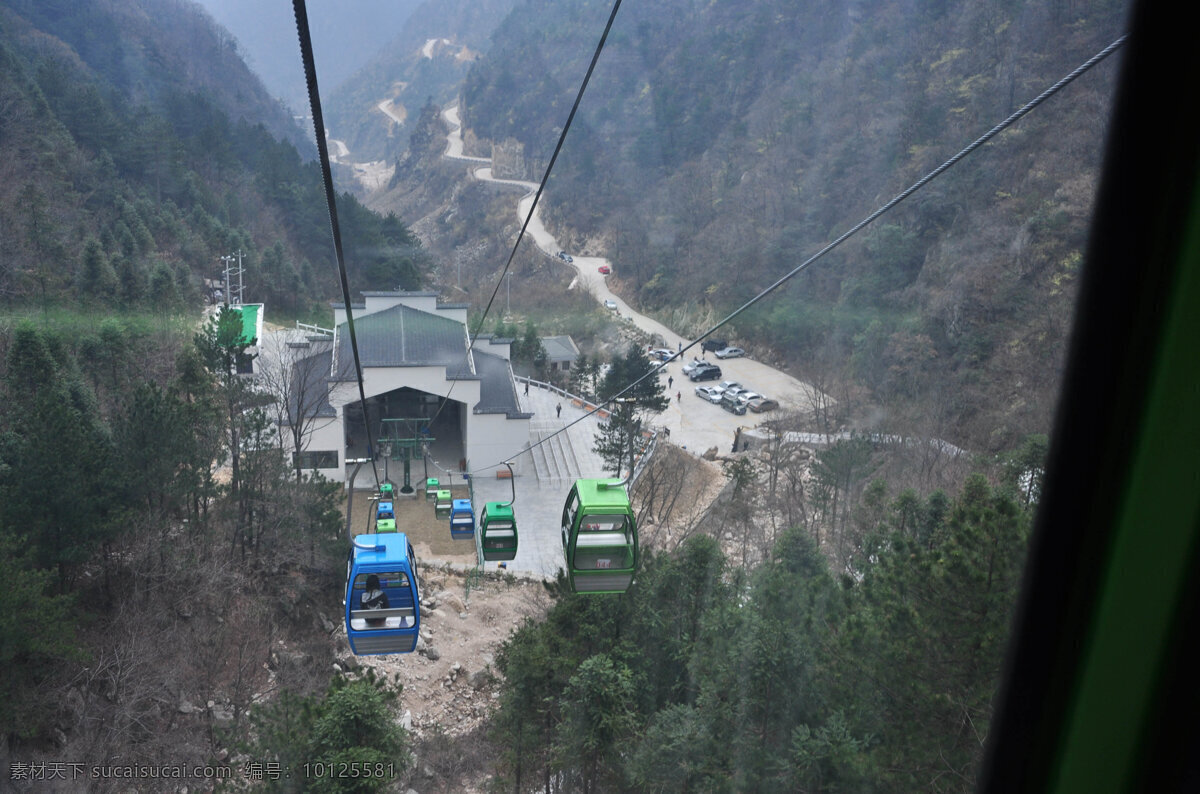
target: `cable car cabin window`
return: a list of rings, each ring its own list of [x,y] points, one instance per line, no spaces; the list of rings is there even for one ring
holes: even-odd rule
[[[355,614],[351,619],[351,628],[356,631],[407,628],[414,625],[414,617],[410,615],[397,615],[392,613],[403,608],[411,612],[414,608],[409,578],[405,571],[392,571],[390,572],[371,572],[359,573],[354,580],[351,596],[352,612],[357,613],[365,611],[379,611],[386,616],[379,619],[364,618]],[[379,577],[380,588],[386,597],[387,608],[382,607],[362,609],[363,596],[367,593],[367,581],[371,575]]]
[[[633,567],[633,544],[627,515],[586,515],[581,518],[576,544],[573,566],[576,570],[624,569]]]
[[[494,519],[489,521],[483,543],[484,549],[500,549],[512,547],[515,534],[514,525],[512,521]]]
[[[562,523],[563,528],[568,531],[573,526],[579,507],[579,499],[577,490],[573,488],[569,496],[563,512]]]

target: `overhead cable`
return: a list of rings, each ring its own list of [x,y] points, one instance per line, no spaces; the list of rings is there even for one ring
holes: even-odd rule
[[[335,253],[347,319],[347,325],[367,439],[367,447],[377,487],[380,483],[378,468],[375,461],[375,449],[371,429],[361,363],[355,332],[352,306],[338,219],[335,196],[310,34],[305,0],[293,0],[293,4],[319,157]]]
[[[838,237],[754,296],[650,371],[633,381],[623,389],[556,431],[523,449],[518,455],[536,448],[625,395],[646,379],[657,375],[659,369],[682,356],[717,330],[776,290],[884,214],[921,189],[1067,86],[1072,82],[1118,50],[1128,39],[1128,33],[1120,37],[999,123]],[[483,469],[493,468],[502,462],[498,462]]]
[[[621,4],[622,0],[615,0],[605,27],[595,49],[590,63],[578,91],[573,104],[546,169],[535,193],[529,210],[500,276],[474,332],[470,334],[467,356],[468,362],[476,341],[519,248],[563,145],[595,68]],[[456,383],[452,381],[450,389],[430,421],[431,426],[447,403]]]

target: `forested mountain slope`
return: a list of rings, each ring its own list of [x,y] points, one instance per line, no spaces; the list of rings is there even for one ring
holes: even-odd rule
[[[298,42],[293,34],[295,27],[294,7],[291,3],[250,3],[243,0],[198,0],[220,22],[236,36],[242,56],[271,92],[297,114],[308,114],[306,81],[299,57]],[[315,56],[320,66],[319,82],[326,93],[341,83],[363,64],[401,28],[421,0],[351,0],[347,2],[307,4]]]
[[[546,211],[564,239],[602,239],[628,296],[692,332],[740,304],[1120,35],[1125,11],[1123,2],[860,2],[798,4],[784,0],[714,3],[667,0],[622,7],[549,186]],[[952,438],[976,449],[1000,449],[1048,427],[1097,172],[1116,59],[1112,59],[789,285],[783,292],[735,321],[729,333],[764,355],[768,348],[817,383],[844,382],[846,394],[862,389],[884,426]],[[518,6],[495,33],[491,50],[475,64],[463,88],[463,121],[481,139],[521,141],[533,177],[547,162],[608,12],[608,2],[531,0]]]
[[[356,160],[386,159],[394,162],[408,150],[409,139],[422,107],[429,101],[441,104],[452,102],[471,65],[489,46],[491,33],[513,6],[516,0],[428,0],[413,12],[402,31],[365,66],[344,82],[327,89],[327,122],[338,138],[345,140]],[[378,108],[379,102],[390,99],[392,112],[406,118],[401,128]]]
[[[195,4],[168,0],[114,0],[108,3],[0,2],[0,169],[0,300],[13,305],[79,301],[109,308],[154,305],[163,309],[199,304],[202,278],[217,275],[219,256],[240,250],[245,253],[247,301],[268,301],[276,311],[297,314],[338,294],[319,170],[278,134],[302,135],[239,59],[228,38]],[[346,196],[341,209],[354,288],[418,286],[421,254],[414,239],[396,219],[380,218]]]
[[[196,777],[198,788],[211,788],[215,765],[232,770],[229,748],[242,734],[251,702],[274,690],[298,699],[326,688],[334,648],[318,618],[337,596],[344,548],[331,549],[342,524],[339,487],[301,477],[279,442],[277,416],[287,399],[236,374],[234,364],[248,352],[239,314],[230,311],[201,324],[203,277],[217,276],[220,256],[242,251],[247,302],[264,301],[277,323],[313,312],[327,324],[329,299],[339,295],[320,169],[267,127],[277,111],[217,28],[187,0],[95,0],[91,2],[0,2],[0,670],[0,766],[13,787],[61,778],[61,789],[105,791],[161,788],[161,777]],[[338,200],[352,289],[420,287],[424,254],[403,223],[371,212],[348,195]],[[383,710],[380,694],[368,686],[362,696]]]

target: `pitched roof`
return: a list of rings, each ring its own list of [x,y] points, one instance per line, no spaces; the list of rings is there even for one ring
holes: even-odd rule
[[[577,359],[580,351],[569,334],[559,336],[542,337],[541,341],[550,361],[559,361],[566,360],[573,361]]]
[[[466,366],[466,353],[467,345],[465,327],[457,321],[401,305],[397,305],[356,319],[353,323],[362,367],[442,366],[451,367],[469,377],[469,370]],[[350,339],[345,322],[337,327],[337,361],[352,361]]]

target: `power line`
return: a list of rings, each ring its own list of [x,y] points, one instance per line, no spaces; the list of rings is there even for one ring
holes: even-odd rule
[[[884,214],[921,189],[1067,86],[1072,82],[1118,50],[1128,39],[1128,33],[1117,39],[947,160],[924,176],[746,302],[663,362],[582,416],[521,451],[518,455],[536,448],[625,395],[646,379],[656,375],[661,367],[678,359],[717,330],[776,290]],[[482,469],[494,468],[498,463]]]
[[[332,177],[310,34],[305,0],[293,0],[293,5],[310,103],[332,234],[347,320],[347,324],[367,438],[367,449],[376,483],[380,483],[378,469],[376,464],[361,363],[355,332],[352,307],[336,206],[335,194]]]

